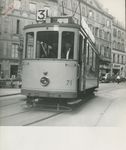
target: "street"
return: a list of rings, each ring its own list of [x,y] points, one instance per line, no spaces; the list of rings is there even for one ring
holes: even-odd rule
[[[101,83],[100,86],[94,96],[87,98],[87,100],[69,112],[56,112],[47,110],[45,111],[40,108],[39,109],[33,108],[29,108],[29,109],[25,107],[25,101],[24,101],[26,97],[22,95],[15,95],[6,97],[0,97],[0,125],[3,126],[72,126],[93,127],[116,127],[125,126],[126,124],[126,99],[125,101],[126,93],[126,82],[118,84],[116,83]]]

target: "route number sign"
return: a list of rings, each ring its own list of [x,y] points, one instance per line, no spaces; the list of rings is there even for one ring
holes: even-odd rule
[[[41,21],[45,20],[48,16],[48,9],[41,9],[37,11],[37,21]]]

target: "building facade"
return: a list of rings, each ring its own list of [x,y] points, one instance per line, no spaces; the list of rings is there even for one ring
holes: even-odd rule
[[[115,75],[119,74],[120,76],[125,77],[126,75],[125,65],[126,63],[126,59],[125,44],[125,30],[123,26],[115,20],[113,20],[113,31],[112,29],[113,33],[112,48],[112,74]]]

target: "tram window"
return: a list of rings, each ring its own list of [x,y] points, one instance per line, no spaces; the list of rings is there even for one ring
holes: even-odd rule
[[[89,65],[89,45],[90,44],[86,43],[86,64]]]
[[[89,65],[92,66],[92,57],[93,59],[92,54],[92,49],[89,45]]]
[[[26,33],[26,45],[25,58],[32,58],[33,48],[34,50],[34,33],[32,32],[28,32],[30,33]]]
[[[74,33],[73,32],[63,31],[62,34],[62,39],[61,54],[61,58],[68,59],[73,59],[74,44]]]
[[[83,47],[83,38],[81,34],[80,33],[79,40],[79,60],[81,61],[83,57],[83,51],[82,53]]]
[[[37,31],[37,36],[36,51],[36,58],[57,58],[58,56],[58,32],[56,31],[39,31],[38,33]]]

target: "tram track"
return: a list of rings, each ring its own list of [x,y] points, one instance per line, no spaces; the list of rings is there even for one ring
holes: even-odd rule
[[[37,109],[33,107],[34,108],[27,109],[23,111],[21,111],[8,115],[0,117],[1,123],[4,124],[7,122],[11,123],[10,122],[11,120],[12,124],[14,124],[22,126],[30,126],[43,121],[48,120],[57,116],[65,112],[61,111],[63,112],[57,112],[39,111],[42,109],[40,108],[38,109],[37,107]]]
[[[3,97],[5,98],[0,100],[0,108],[9,106],[17,104],[19,104],[23,101],[25,100],[23,99],[20,100],[16,99],[12,99],[12,95],[11,96],[10,95],[11,99],[5,99],[7,97],[8,98],[10,96]],[[18,95],[13,95],[13,96],[17,96]],[[1,104],[4,103],[6,104]],[[12,102],[13,101],[15,102]]]
[[[30,112],[30,110],[25,110],[27,111],[22,111],[15,113],[5,116],[0,117],[0,119],[8,118],[11,117],[22,114],[28,112]]]
[[[22,102],[13,102],[13,103],[2,105],[0,105],[0,109],[2,107],[12,106],[10,105],[20,104]]]
[[[22,125],[24,126],[28,126],[41,122],[52,118],[64,113],[65,112],[57,112],[57,113],[50,115],[47,117],[39,119],[29,123]]]
[[[1,95],[0,96],[1,97],[7,97],[12,96],[21,95],[21,93],[13,93],[13,94]]]

